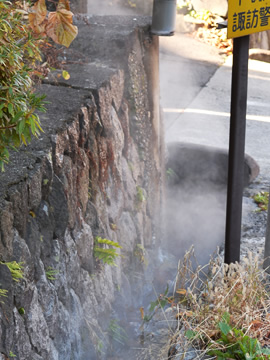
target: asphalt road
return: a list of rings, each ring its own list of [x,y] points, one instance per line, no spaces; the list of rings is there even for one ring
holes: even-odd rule
[[[205,86],[224,60],[224,56],[220,55],[217,49],[195,39],[188,35],[177,33],[171,37],[160,37],[160,82],[161,104],[164,109],[169,108],[187,108],[199,92]]]
[[[160,38],[160,78],[161,102],[164,112],[164,119],[166,135],[166,142],[177,141],[216,146],[222,148],[228,148],[229,140],[231,85],[231,58],[226,59],[218,53],[218,49],[198,41],[185,34],[177,34],[172,38]],[[253,157],[258,163],[261,170],[260,175],[263,180],[269,181],[270,177],[270,105],[269,101],[270,91],[270,64],[254,60],[249,60],[248,99],[246,135],[246,153]]]

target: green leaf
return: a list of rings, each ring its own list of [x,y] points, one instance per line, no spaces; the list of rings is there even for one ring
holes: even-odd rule
[[[160,303],[159,301],[161,308],[164,308],[168,302],[166,299],[162,299],[164,300],[160,300]]]
[[[105,244],[119,248],[122,248],[122,246],[121,246],[116,242],[114,242],[108,239],[103,239],[100,237],[96,237],[96,239],[95,239],[97,243],[101,244]]]
[[[154,310],[158,305],[158,301],[153,301],[155,302],[151,302],[150,305],[149,312],[153,312]]]
[[[34,119],[32,116],[29,118],[32,134],[35,135],[36,133],[36,129]]]
[[[229,324],[230,322],[230,314],[228,312],[224,312],[224,315],[223,313],[222,318],[223,322],[225,322]]]
[[[169,289],[169,285],[167,284],[165,292],[164,291],[164,296],[167,296]]]
[[[30,143],[31,139],[31,136],[29,127],[25,127],[24,131],[24,135],[27,141]]]
[[[185,336],[190,340],[194,339],[197,335],[198,334],[194,331],[190,329],[189,329],[185,332]]]
[[[206,354],[213,356],[217,356],[217,359],[221,360],[231,358],[232,354],[228,352],[223,352],[219,350],[215,349],[216,350],[211,350]]]
[[[232,329],[230,325],[228,323],[224,322],[220,322],[218,325],[218,326],[223,334],[226,336],[231,330]]]
[[[18,128],[19,135],[22,135],[23,132],[25,127],[25,120],[21,120],[19,123]]]
[[[12,141],[15,147],[19,147],[21,142],[20,139],[20,138],[19,134],[18,134],[14,132],[12,136]]]
[[[0,264],[6,265],[10,271],[11,273],[12,279],[17,282],[21,279],[23,279],[23,264],[22,262],[18,263],[15,261],[11,261],[13,262],[0,262]]]
[[[264,347],[262,350],[261,348],[261,353],[266,355],[270,355],[270,349],[268,348],[265,349]]]
[[[13,106],[10,102],[8,105],[8,110],[11,115],[14,116],[14,113]]]
[[[17,113],[16,114],[13,118],[11,122],[12,123],[17,123],[19,119],[23,116],[24,112],[22,111],[20,111]]]

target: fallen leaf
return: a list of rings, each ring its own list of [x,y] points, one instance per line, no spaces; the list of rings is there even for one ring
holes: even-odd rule
[[[39,0],[30,8],[29,19],[29,23],[34,32],[41,34],[45,32],[47,10],[45,0]]]
[[[64,70],[62,72],[62,76],[65,80],[69,80],[70,78],[70,73],[69,75],[68,71]]]
[[[258,320],[253,320],[250,325],[253,330],[257,330],[263,326],[264,325],[262,321]]]
[[[175,291],[177,292],[176,293],[180,295],[186,295],[186,290],[184,289],[179,289]]]
[[[65,9],[61,9],[54,12],[49,12],[48,22],[46,28],[47,35],[52,38],[53,41],[64,46],[69,47],[72,41],[74,40],[78,33],[78,28],[72,24],[73,13]]]

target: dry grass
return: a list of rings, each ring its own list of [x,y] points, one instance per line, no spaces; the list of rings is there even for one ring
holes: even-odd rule
[[[208,346],[212,348],[216,346],[220,348],[220,344],[215,341],[221,337],[221,331],[217,324],[223,321],[223,317],[226,312],[230,315],[230,326],[243,331],[245,335],[255,339],[264,347],[270,347],[270,314],[269,275],[262,268],[258,262],[258,258],[249,253],[248,257],[243,258],[242,263],[231,264],[231,265],[224,264],[222,259],[218,256],[211,260],[207,266],[203,267],[198,266],[193,271],[195,260],[194,251],[192,248],[185,256],[183,260],[179,263],[178,274],[175,285],[174,294],[179,327],[178,332],[171,341],[171,346],[183,349],[183,359],[186,351],[190,350],[191,342],[186,339],[184,335],[187,331],[195,335],[192,340],[192,345],[201,350],[201,354],[197,358],[201,358]]]

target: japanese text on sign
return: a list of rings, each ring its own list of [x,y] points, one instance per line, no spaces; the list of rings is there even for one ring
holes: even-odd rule
[[[228,38],[238,37],[270,29],[270,0],[229,0],[228,17]]]

